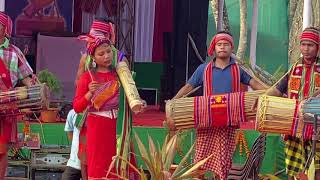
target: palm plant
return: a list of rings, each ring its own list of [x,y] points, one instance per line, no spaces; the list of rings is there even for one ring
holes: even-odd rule
[[[251,64],[251,62],[249,59],[243,60],[241,60],[237,59],[238,64],[242,67],[242,69],[248,73],[249,75],[253,77],[266,87],[270,87],[271,86],[279,80],[286,72],[286,71],[282,65],[278,67],[278,69],[272,74],[268,73],[265,69],[264,67],[254,66],[254,68]]]
[[[173,171],[172,168],[174,157],[177,151],[177,143],[179,140],[179,132],[170,139],[168,134],[161,148],[158,142],[157,146],[149,135],[148,138],[149,149],[147,149],[140,139],[136,133],[135,137],[141,156],[141,158],[145,164],[147,169],[150,174],[152,179],[157,180],[180,180],[190,178],[197,179],[205,173],[205,171],[199,169],[212,155],[194,164],[190,164],[187,162],[192,151],[193,151],[194,145],[193,145],[175,168]],[[112,168],[112,164],[118,159],[122,160],[130,166],[139,175],[141,180],[147,180],[147,176],[142,168],[138,168],[133,165],[122,157],[114,156],[113,162],[109,168],[108,174],[111,174],[118,177],[119,179],[123,179],[127,180],[129,177],[124,177],[118,174],[124,174],[120,172],[117,174],[110,172]]]

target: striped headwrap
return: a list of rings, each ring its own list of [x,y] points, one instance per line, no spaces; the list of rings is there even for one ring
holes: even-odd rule
[[[90,35],[80,36],[78,38],[79,40],[83,40],[87,42],[87,46],[86,46],[88,54],[91,55],[93,55],[95,48],[99,46],[104,43],[111,44],[110,40],[108,38],[101,36],[103,37],[99,36],[92,36],[89,34]]]
[[[4,29],[5,27],[5,36],[9,38],[11,37],[12,31],[12,21],[10,17],[3,12],[0,12],[0,24],[3,25]]]
[[[318,30],[314,28],[306,28],[302,33],[300,37],[300,42],[305,41],[310,41],[318,45],[319,45],[320,39],[319,30]]]
[[[225,40],[229,42],[233,48],[234,46],[233,37],[226,33],[218,33],[220,34],[216,34],[213,38],[208,49],[208,54],[209,56],[213,56],[215,50],[215,46],[217,42],[221,40]]]
[[[77,38],[80,40],[81,40],[87,41],[87,48],[88,54],[92,55],[96,47],[103,43],[114,44],[115,42],[115,36],[113,24],[110,22],[111,23],[106,23],[96,20],[92,23],[89,33],[85,35],[81,35]],[[96,44],[97,42],[98,44],[98,45]],[[104,42],[99,42],[102,41]]]

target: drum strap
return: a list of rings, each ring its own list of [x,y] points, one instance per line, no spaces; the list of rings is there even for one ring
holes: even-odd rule
[[[213,76],[213,71],[214,61],[211,61],[206,67],[204,71],[204,78],[203,82],[204,88],[204,96],[208,96],[212,94],[214,87],[212,87],[214,75]],[[232,92],[239,92],[241,91],[240,75],[240,70],[239,66],[235,63],[231,65],[231,76],[232,82],[231,80],[232,86]]]
[[[244,107],[243,103],[244,101],[243,97],[243,93],[240,93],[241,89],[240,82],[240,70],[239,66],[235,63],[231,65],[232,92],[240,92],[220,95],[215,95],[211,96],[213,92],[213,77],[214,79],[213,71],[214,61],[212,61],[205,67],[203,80],[204,88],[204,97],[198,97],[194,99],[194,103],[195,111],[194,109],[195,127],[230,126],[239,126],[239,122],[245,121]]]
[[[10,75],[10,72],[4,63],[2,58],[0,56],[0,91],[6,91],[10,89],[11,87],[12,89],[12,83]]]

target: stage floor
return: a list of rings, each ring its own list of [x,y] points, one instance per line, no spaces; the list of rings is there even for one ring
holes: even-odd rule
[[[166,119],[166,117],[165,112],[163,112],[159,110],[159,106],[147,106],[145,112],[133,115],[133,126],[139,126],[158,127],[162,127],[163,125],[163,121],[167,120]]]

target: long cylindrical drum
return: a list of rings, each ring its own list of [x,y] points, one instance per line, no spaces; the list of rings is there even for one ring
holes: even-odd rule
[[[305,101],[305,102],[302,107],[302,113],[319,114],[320,114],[320,97],[312,97]]]
[[[141,99],[132,76],[131,71],[130,71],[126,62],[119,62],[117,65],[116,70],[121,82],[122,87],[123,85],[124,91],[126,96],[130,107],[133,112],[139,112],[141,109],[143,105],[143,103],[142,99]]]
[[[176,129],[179,130],[195,128],[203,127],[228,126],[239,126],[240,120],[235,119],[239,117],[232,118],[236,121],[233,121],[231,116],[234,115],[236,116],[242,114],[246,120],[244,121],[254,121],[256,117],[256,112],[252,111],[252,107],[258,97],[264,93],[265,93],[265,90],[258,90],[260,91],[255,91],[240,93],[232,93],[221,95],[214,95],[214,97],[207,97],[203,96],[199,97],[190,97],[171,100],[166,103],[166,115],[167,121],[173,122]],[[198,122],[202,117],[206,118],[211,119],[212,122]],[[197,99],[203,102],[202,103],[197,101]],[[232,100],[233,97],[237,97]],[[231,106],[234,109],[230,109]],[[230,119],[230,122],[226,122]]]
[[[26,87],[20,87],[16,88],[13,90],[4,92],[0,92],[0,115],[9,115],[13,114],[26,113],[40,111],[40,110],[48,108],[49,91],[47,86],[44,84],[38,84],[28,88]]]
[[[299,137],[303,136],[304,123],[300,117],[299,119],[299,103],[297,100],[293,99],[264,95],[259,97],[257,109],[256,124],[256,130],[263,132],[283,134],[287,135],[291,135]]]

